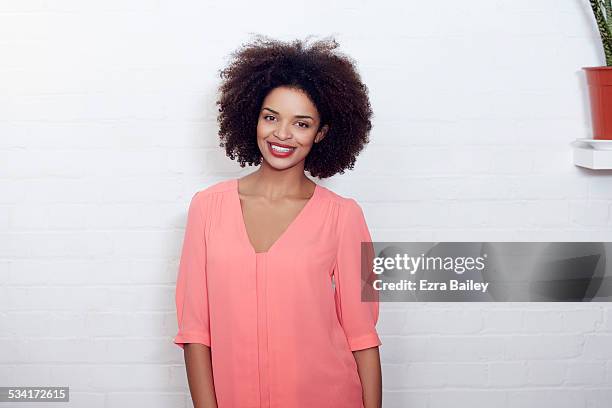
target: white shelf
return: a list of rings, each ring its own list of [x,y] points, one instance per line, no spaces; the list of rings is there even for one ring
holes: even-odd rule
[[[603,170],[612,169],[612,150],[605,150],[595,149],[587,144],[583,143],[580,141],[573,142],[573,151],[574,165],[596,170]]]

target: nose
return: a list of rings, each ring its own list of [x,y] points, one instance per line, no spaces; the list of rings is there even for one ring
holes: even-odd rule
[[[288,139],[292,137],[290,130],[290,125],[287,123],[280,122],[273,133],[279,140],[284,140]]]

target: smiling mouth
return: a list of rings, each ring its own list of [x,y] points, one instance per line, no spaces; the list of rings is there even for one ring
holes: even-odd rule
[[[270,152],[276,157],[287,157],[289,156],[295,151],[296,147],[280,145],[275,143],[269,142],[267,142],[269,149]]]

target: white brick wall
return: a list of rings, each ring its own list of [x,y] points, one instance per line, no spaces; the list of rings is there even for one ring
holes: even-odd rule
[[[372,141],[354,171],[321,183],[340,193],[356,197],[364,208],[374,239],[412,241],[612,241],[612,172],[589,172],[572,166],[569,142],[591,134],[583,67],[603,64],[599,41],[586,0],[499,0],[418,2],[347,0],[332,2],[211,2],[155,0],[88,1],[78,0],[0,0],[0,385],[70,385],[72,407],[191,407],[181,350],[170,343],[176,329],[173,293],[187,204],[193,192],[217,180],[246,174],[217,148],[214,99],[219,70],[230,52],[256,32],[282,38],[335,34],[344,51],[354,57],[369,88],[375,115]],[[380,325],[386,407],[524,408],[533,407],[605,408],[612,406],[612,305],[499,303],[495,304],[383,304]]]

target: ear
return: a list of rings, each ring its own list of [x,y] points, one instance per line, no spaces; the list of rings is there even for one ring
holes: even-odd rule
[[[329,129],[329,127],[328,125],[324,125],[317,133],[317,134],[314,141],[316,143],[318,143],[325,138]]]

